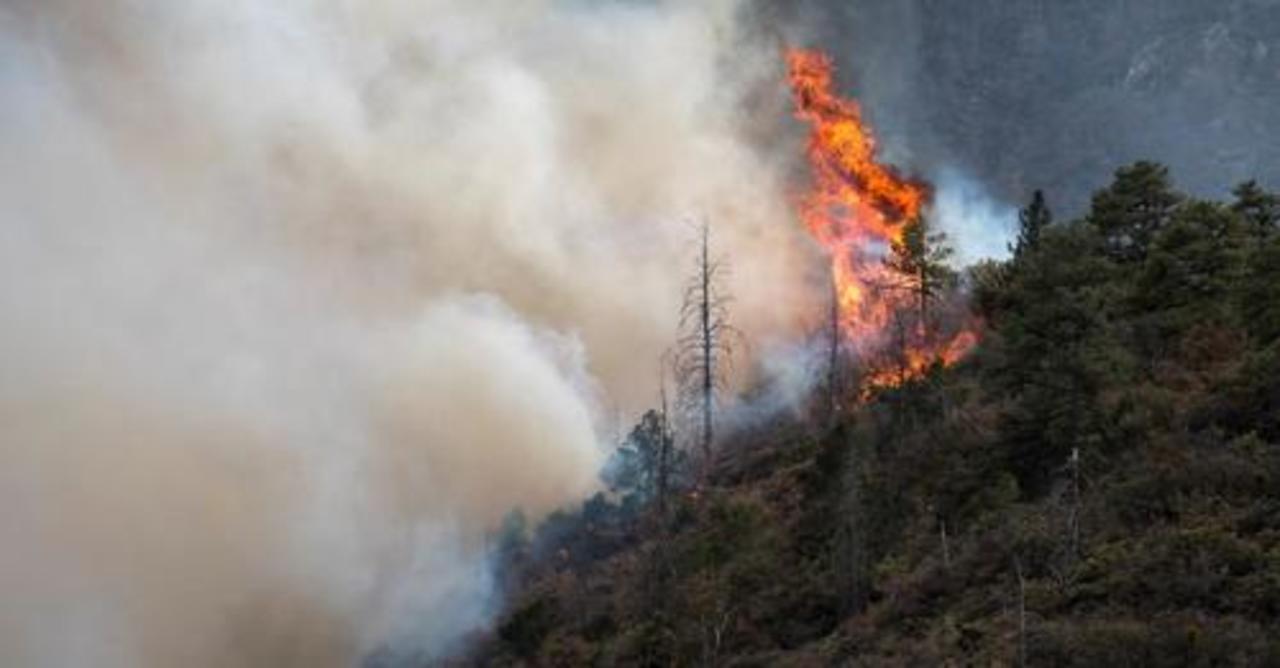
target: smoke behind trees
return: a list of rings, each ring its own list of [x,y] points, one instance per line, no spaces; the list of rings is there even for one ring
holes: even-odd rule
[[[436,653],[485,616],[490,586],[482,559],[485,531],[516,505],[535,515],[590,491],[603,453],[601,414],[633,412],[654,397],[657,359],[674,335],[692,215],[711,219],[721,251],[737,263],[735,319],[758,340],[786,334],[806,308],[809,247],[788,214],[779,169],[742,138],[759,128],[740,102],[780,80],[775,50],[740,33],[735,2],[630,4],[467,2],[18,1],[0,8],[0,261],[0,541],[0,662],[8,666],[349,665],[377,647]]]

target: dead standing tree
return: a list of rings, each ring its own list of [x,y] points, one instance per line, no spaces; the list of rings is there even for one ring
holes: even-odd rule
[[[841,346],[843,335],[842,329],[840,295],[839,288],[833,274],[831,284],[830,306],[828,328],[828,351],[826,389],[826,418],[828,427],[834,426],[839,416],[842,398],[840,370],[842,353]]]
[[[741,341],[741,335],[729,322],[728,314],[731,298],[722,285],[728,270],[724,262],[711,256],[708,225],[704,222],[700,229],[697,261],[694,273],[686,283],[682,302],[679,332],[674,358],[675,378],[679,389],[678,400],[683,413],[690,417],[698,415],[701,427],[697,445],[702,460],[700,470],[704,476],[711,464],[714,430],[714,412],[718,396],[724,390],[736,342]]]
[[[679,484],[684,465],[687,461],[683,454],[675,449],[675,435],[668,398],[668,374],[674,367],[674,352],[670,348],[660,356],[658,369],[661,447],[658,462],[656,500],[659,523],[659,535],[666,534],[668,498],[672,489]]]

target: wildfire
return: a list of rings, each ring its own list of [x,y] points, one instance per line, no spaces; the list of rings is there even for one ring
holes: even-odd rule
[[[962,358],[977,342],[976,334],[967,328],[944,336],[930,330],[923,318],[906,332],[900,315],[911,310],[913,298],[883,261],[893,244],[902,242],[905,224],[918,217],[933,197],[929,184],[903,176],[891,166],[878,162],[876,139],[863,120],[860,105],[833,92],[833,63],[824,53],[792,48],[786,54],[789,81],[798,117],[810,126],[807,154],[812,173],[812,187],[799,201],[799,215],[813,236],[830,254],[839,325],[845,344],[853,347],[863,365],[863,391],[900,384],[925,373],[934,364],[950,365]],[[896,359],[876,363],[875,359],[897,338]]]

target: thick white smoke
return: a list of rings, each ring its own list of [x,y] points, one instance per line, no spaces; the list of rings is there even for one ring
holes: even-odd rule
[[[733,258],[737,321],[751,335],[778,334],[805,308],[803,235],[788,215],[775,170],[741,138],[754,125],[740,104],[749,90],[778,76],[775,51],[750,46],[737,28],[737,2],[608,3],[475,1],[19,0],[0,6],[0,542],[0,664],[18,666],[349,665],[384,644],[435,654],[485,617],[490,586],[481,555],[484,533],[512,506],[542,513],[591,489],[602,453],[598,406],[638,408],[653,395],[656,360],[674,332],[691,215],[708,216],[721,252]]]
[[[1009,254],[1008,245],[1016,234],[1018,213],[1016,207],[995,200],[982,185],[955,169],[942,169],[936,177],[934,211],[939,228],[948,235],[948,241],[956,251],[954,260],[957,266],[966,266],[984,259],[1003,259]]]

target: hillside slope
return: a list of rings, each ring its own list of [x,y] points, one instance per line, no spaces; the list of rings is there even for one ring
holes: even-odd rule
[[[686,485],[659,501],[644,476],[619,482],[575,511],[559,513],[530,535],[514,521],[500,546],[510,601],[496,626],[460,663],[478,665],[574,666],[640,665],[811,666],[815,665],[1280,666],[1280,425],[1280,199],[1256,188],[1241,188],[1232,202],[1195,201],[1174,190],[1163,167],[1140,163],[1120,170],[1081,220],[1025,226],[1014,259],[967,270],[973,309],[987,323],[983,343],[965,363],[847,406],[834,420],[783,416],[754,431],[725,436],[715,468],[702,485]]]

